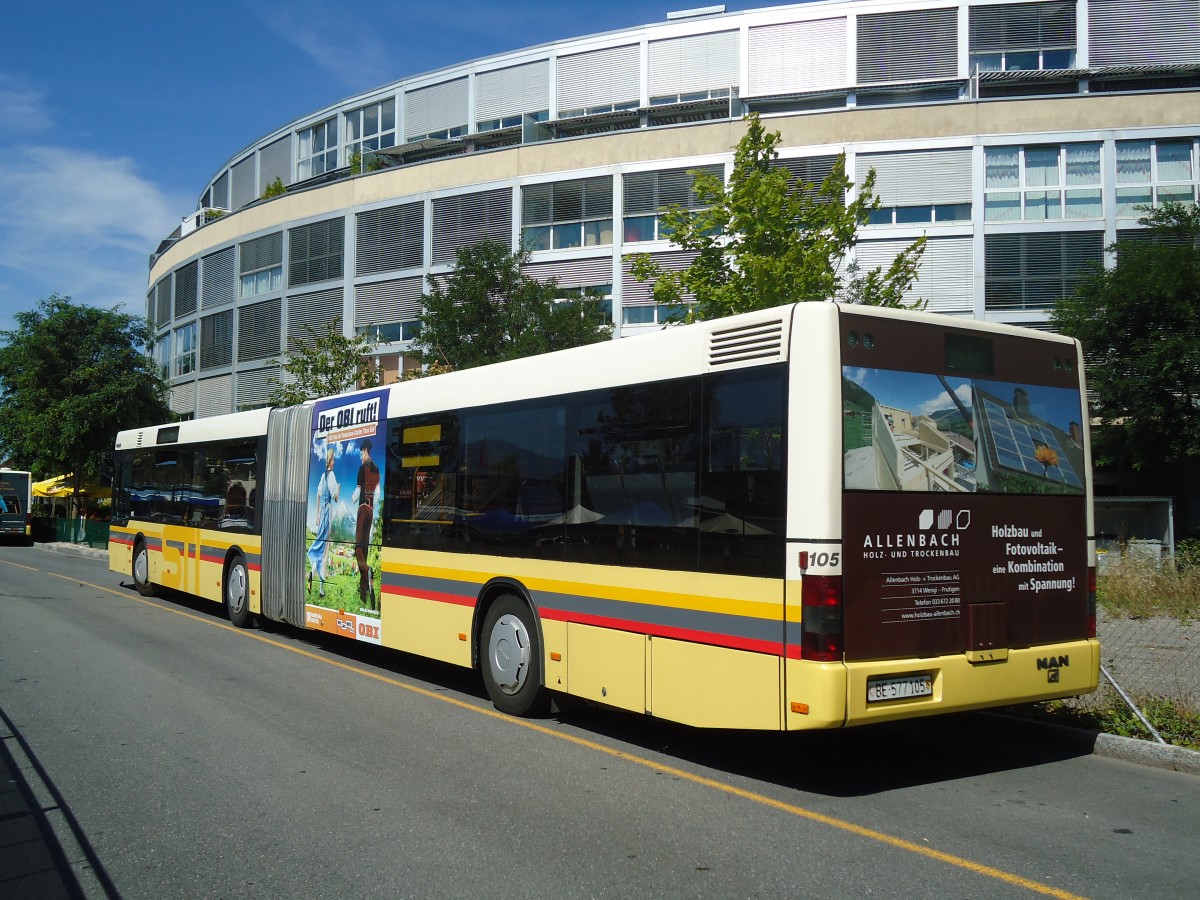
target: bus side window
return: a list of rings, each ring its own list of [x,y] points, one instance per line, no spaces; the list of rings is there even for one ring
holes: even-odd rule
[[[577,407],[577,427],[574,454],[579,461],[579,482],[572,486],[573,506],[568,516],[567,539],[572,560],[592,562],[696,570],[698,550],[692,503],[697,495],[700,427],[699,379],[689,378],[668,382],[618,387],[589,396]]]
[[[458,419],[453,413],[411,417],[390,422],[388,431],[384,510],[386,524],[384,540],[388,545],[417,549],[454,550],[458,497]]]
[[[697,518],[701,544],[700,567],[706,571],[776,577],[783,573],[785,516],[784,452],[785,414],[785,370],[778,365],[707,376],[705,388],[705,449]]]

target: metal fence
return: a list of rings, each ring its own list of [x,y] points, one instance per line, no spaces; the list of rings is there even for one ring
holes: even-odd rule
[[[1200,566],[1170,560],[1150,559],[1133,554],[1124,554],[1100,567],[1098,590],[1097,633],[1101,646],[1101,684],[1095,693],[1068,701],[1068,705],[1081,711],[1110,709],[1122,704],[1134,711],[1149,734],[1156,734],[1150,709],[1168,707],[1189,716],[1200,716]]]
[[[109,532],[109,523],[82,519],[74,519],[60,518],[54,520],[55,530],[55,541],[76,544],[102,549],[107,547]]]

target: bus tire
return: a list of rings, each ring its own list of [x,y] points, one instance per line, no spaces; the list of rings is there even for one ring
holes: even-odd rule
[[[516,716],[544,715],[549,711],[549,696],[542,683],[542,663],[540,642],[533,612],[520,598],[506,593],[497,599],[486,614],[481,639],[481,671],[487,692],[497,710]]]
[[[149,563],[148,552],[144,541],[138,539],[134,548],[132,562],[132,576],[136,590],[143,596],[154,596],[155,588],[149,578]]]
[[[236,552],[227,563],[222,591],[225,605],[230,622],[237,628],[246,628],[251,624],[251,614],[249,608],[249,582],[247,568],[243,556]]]

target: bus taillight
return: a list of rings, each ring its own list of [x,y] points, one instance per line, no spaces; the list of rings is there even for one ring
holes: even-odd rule
[[[1097,608],[1097,571],[1095,567],[1089,567],[1088,572],[1087,617],[1087,637],[1095,639],[1097,632],[1096,612]]]
[[[837,661],[842,657],[843,648],[842,577],[838,576],[805,575],[802,580],[802,658],[820,661]]]

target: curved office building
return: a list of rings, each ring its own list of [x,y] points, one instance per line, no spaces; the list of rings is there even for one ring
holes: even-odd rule
[[[288,342],[340,316],[347,333],[368,330],[381,339],[379,365],[397,370],[419,314],[425,276],[449,271],[458,249],[485,236],[534,248],[528,271],[568,289],[603,287],[621,337],[659,326],[649,287],[631,278],[628,259],[636,252],[654,253],[668,269],[688,262],[658,231],[657,210],[669,203],[691,203],[689,170],[728,171],[746,112],[757,111],[782,137],[780,164],[805,181],[819,181],[842,150],[856,182],[874,167],[882,207],[863,230],[856,258],[865,268],[881,263],[923,233],[929,242],[915,292],[939,312],[1035,326],[1116,238],[1137,227],[1139,204],[1195,199],[1200,161],[1200,0],[832,0],[725,14],[719,8],[669,14],[664,22],[521,49],[398,80],[288,123],[231,156],[204,187],[196,210],[152,257],[148,308],[177,413],[206,416],[264,404]]]

